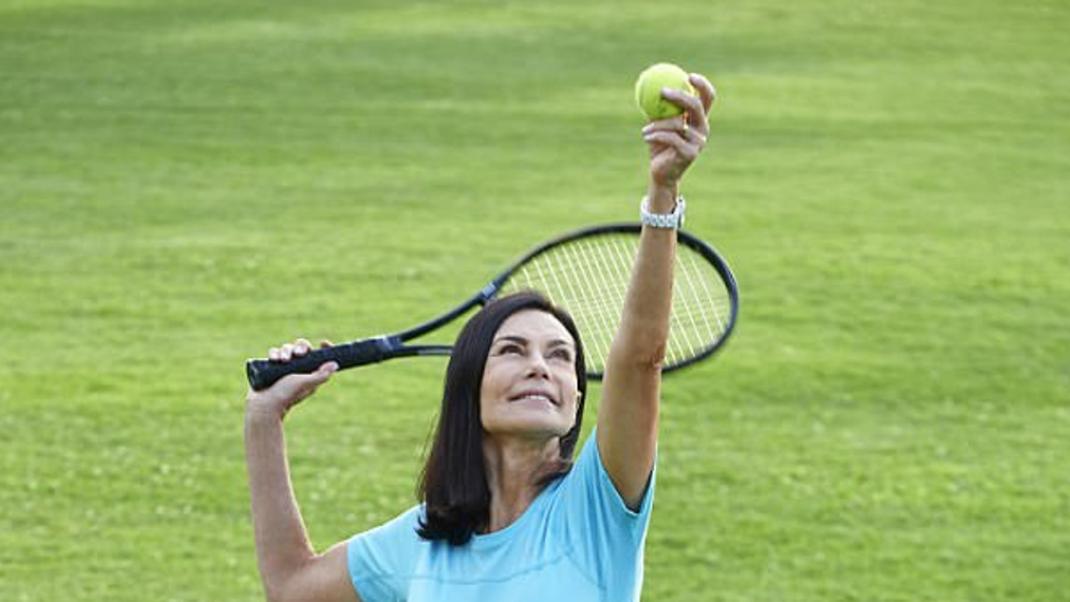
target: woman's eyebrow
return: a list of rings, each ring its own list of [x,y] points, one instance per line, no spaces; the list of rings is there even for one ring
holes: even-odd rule
[[[529,340],[524,337],[517,335],[505,335],[500,337],[493,342],[497,343],[503,341],[510,341],[525,345],[529,344]],[[549,346],[556,346],[561,345],[572,348],[572,343],[563,339],[554,339],[549,342]]]

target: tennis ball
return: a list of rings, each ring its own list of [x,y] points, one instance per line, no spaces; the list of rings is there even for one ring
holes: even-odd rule
[[[683,113],[683,109],[665,99],[661,95],[661,89],[665,87],[683,91],[695,97],[696,92],[689,80],[687,72],[678,66],[670,63],[657,63],[644,70],[639,76],[635,86],[636,103],[649,120],[657,120],[675,116]]]

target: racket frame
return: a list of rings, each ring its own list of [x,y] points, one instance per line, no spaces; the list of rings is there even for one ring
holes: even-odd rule
[[[306,355],[286,363],[260,359],[251,359],[246,362],[246,373],[251,386],[256,390],[267,388],[284,375],[292,373],[311,373],[325,362],[335,361],[341,369],[376,363],[397,357],[442,355],[450,355],[453,346],[438,344],[404,345],[404,343],[428,333],[456,319],[476,306],[484,306],[495,297],[513,274],[540,255],[554,248],[582,238],[611,234],[639,234],[644,226],[636,221],[586,227],[562,234],[533,248],[494,278],[478,292],[455,308],[421,324],[395,334],[378,336],[315,350]],[[677,244],[685,245],[700,255],[712,265],[724,282],[729,298],[730,311],[721,336],[697,354],[677,363],[664,366],[661,372],[669,373],[694,364],[710,356],[723,346],[733,331],[738,315],[738,285],[728,265],[712,246],[680,228],[677,232]],[[604,375],[603,371],[589,371],[587,378],[600,381]]]

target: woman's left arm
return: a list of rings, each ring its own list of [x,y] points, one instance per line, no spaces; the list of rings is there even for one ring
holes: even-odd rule
[[[603,394],[597,421],[597,443],[602,460],[616,488],[628,506],[636,510],[640,504],[654,463],[660,398],[661,365],[665,355],[671,306],[676,231],[643,226],[620,324],[612,344],[605,371]],[[662,95],[685,110],[683,115],[649,123],[642,131],[650,149],[650,182],[647,196],[648,210],[654,213],[671,213],[675,206],[680,178],[705,147],[709,131],[708,114],[715,97],[715,89],[701,74],[692,73],[689,80],[700,94],[699,98],[673,90]]]

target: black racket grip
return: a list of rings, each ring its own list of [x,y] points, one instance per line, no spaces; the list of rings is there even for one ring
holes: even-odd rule
[[[315,350],[305,356],[286,362],[273,361],[264,359],[251,359],[246,362],[246,373],[250,386],[255,390],[264,390],[288,374],[308,374],[314,372],[323,364],[329,361],[335,361],[341,369],[370,364],[379,362],[386,358],[391,346],[386,338],[374,338]]]

